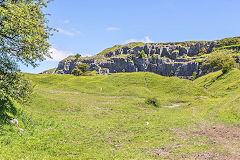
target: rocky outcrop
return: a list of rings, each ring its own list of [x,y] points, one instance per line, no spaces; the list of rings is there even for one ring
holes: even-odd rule
[[[89,65],[90,66],[89,70],[91,71],[95,70],[102,74],[106,74],[122,72],[153,72],[160,75],[167,76],[177,76],[183,78],[187,78],[189,77],[195,72],[199,73],[200,65],[200,63],[192,61],[194,60],[192,59],[178,59],[174,60],[168,59],[150,59],[130,58],[112,58],[108,59],[103,59],[93,60],[95,59],[87,60],[71,60],[60,62],[57,69],[56,69],[55,73],[62,74],[71,74],[72,70],[80,63],[85,63]]]
[[[90,66],[89,70],[91,71],[95,70],[102,74],[106,74],[122,72],[153,72],[160,75],[167,76],[177,76],[183,78],[189,78],[195,72],[199,74],[204,74],[200,69],[200,63],[194,61],[194,56],[198,55],[200,51],[204,48],[209,54],[216,45],[216,43],[212,41],[213,42],[193,42],[171,43],[155,43],[147,44],[140,46],[136,46],[132,48],[128,46],[125,46],[116,50],[106,53],[103,58],[99,59],[93,58],[73,60],[65,60],[60,62],[55,72],[59,74],[71,74],[72,70],[80,63],[85,63]],[[148,58],[137,58],[142,50],[144,51]],[[128,55],[127,58],[116,58],[121,55]],[[182,58],[187,57],[189,58]]]
[[[143,50],[147,55],[151,56],[155,55],[159,55],[161,57],[166,57],[171,59],[175,59],[184,55],[185,55],[189,57],[193,57],[199,54],[200,50],[203,48],[205,48],[207,52],[208,53],[212,52],[212,50],[216,45],[217,44],[213,41],[209,42],[196,42],[168,43],[156,43],[146,44],[141,46],[137,46],[133,48],[131,48],[128,46],[123,47],[114,51],[105,54],[105,57],[111,57],[123,54],[128,54],[138,56],[139,53]]]

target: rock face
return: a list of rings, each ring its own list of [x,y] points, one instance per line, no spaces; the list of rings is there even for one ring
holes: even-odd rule
[[[141,46],[137,46],[133,48],[131,48],[128,46],[126,46],[111,52],[105,54],[106,57],[111,57],[123,54],[128,54],[135,55],[137,56],[143,49],[146,54],[151,56],[154,55],[158,55],[161,57],[166,57],[171,59],[175,59],[181,56],[185,55],[191,57],[198,55],[201,49],[204,47],[209,54],[216,45],[216,43],[212,41],[208,42],[200,42],[196,43],[192,42],[172,43],[156,43],[146,44]]]
[[[128,47],[130,46],[125,46],[114,51],[109,52],[104,55],[105,58],[98,59],[94,58],[73,60],[65,60],[60,62],[55,72],[59,74],[71,74],[72,70],[80,63],[85,63],[90,66],[89,70],[91,71],[95,70],[102,74],[116,73],[121,72],[153,72],[160,75],[167,76],[177,76],[181,78],[189,78],[195,72],[199,74],[199,75],[204,74],[200,69],[200,63],[195,61],[194,60],[194,56],[198,55],[200,51],[204,48],[207,53],[210,53],[217,43],[213,42],[201,42],[193,43],[189,42],[177,43],[155,43],[147,44],[140,46],[136,46],[133,48]],[[144,51],[148,58],[137,58],[142,50]],[[116,58],[122,55],[128,55],[127,58]],[[187,57],[189,58],[182,58]]]

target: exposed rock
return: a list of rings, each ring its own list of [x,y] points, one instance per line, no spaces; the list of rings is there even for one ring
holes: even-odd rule
[[[140,46],[136,46],[132,48],[125,46],[105,54],[106,58],[98,59],[94,59],[90,57],[89,59],[69,60],[65,60],[60,62],[55,72],[59,74],[71,74],[72,70],[80,63],[85,63],[90,66],[89,71],[95,70],[102,74],[106,74],[122,72],[153,72],[165,76],[177,76],[183,78],[189,78],[195,72],[202,75],[205,73],[200,70],[200,63],[194,61],[194,56],[198,55],[203,46],[209,54],[216,45],[214,41],[209,42],[193,42],[171,43],[155,43],[147,44]],[[148,58],[143,59],[137,58],[142,50],[144,51]],[[128,58],[117,58],[118,56],[123,54],[128,56]],[[193,58],[182,58],[184,55]]]
[[[143,50],[147,55],[151,55],[156,54],[160,55],[160,57],[167,57],[171,59],[173,58],[174,59],[185,54],[190,57],[197,56],[202,47],[205,47],[208,53],[210,53],[216,44],[214,41],[210,41],[208,42],[193,42],[171,43],[156,43],[146,44],[141,46],[137,46],[133,48],[128,47],[128,46],[121,48],[109,53],[105,54],[106,57],[110,57],[122,54],[129,54],[136,55]],[[179,53],[175,56],[170,56],[174,53]]]
[[[86,63],[90,66],[89,70],[91,71],[95,70],[102,74],[116,73],[121,72],[152,72],[165,76],[170,76],[171,72],[172,74],[173,72],[174,76],[182,77],[186,77],[190,76],[194,73],[192,72],[196,72],[198,73],[200,68],[200,64],[198,62],[194,62],[186,59],[178,59],[174,60],[168,59],[150,59],[130,58],[109,58],[111,59],[87,60],[76,60],[60,62],[57,69],[55,73],[62,74],[71,74],[72,71],[77,64],[82,63]]]

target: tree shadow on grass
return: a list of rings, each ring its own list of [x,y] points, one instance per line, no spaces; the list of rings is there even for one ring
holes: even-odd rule
[[[2,92],[0,90],[0,125],[5,125],[3,124],[9,123],[9,119],[11,118],[10,116],[12,115],[13,116],[17,114],[17,110],[13,101],[7,96]]]

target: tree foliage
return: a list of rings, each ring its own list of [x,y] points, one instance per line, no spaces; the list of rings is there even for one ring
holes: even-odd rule
[[[72,74],[77,76],[84,75],[85,75],[87,71],[90,67],[85,63],[82,63],[76,66],[75,67],[72,72]]]
[[[159,107],[159,103],[156,97],[150,97],[145,99],[145,103],[149,105],[153,105],[155,107]]]
[[[202,47],[200,50],[198,55],[200,56],[208,53],[205,47]]]
[[[14,103],[10,97],[6,95],[3,91],[0,90],[0,116],[1,114],[0,124],[5,123],[9,120],[9,116],[8,113],[13,114],[11,115],[16,115],[17,113],[16,107],[15,107]]]
[[[28,101],[29,100],[29,96],[31,93],[33,88],[31,84],[28,80],[24,79],[23,75],[20,74],[15,72],[6,72],[1,74],[0,75],[0,90],[1,90],[8,95],[14,99],[21,103],[24,103]]]
[[[0,3],[0,26],[1,24],[0,33],[0,52],[3,53],[8,54],[9,57],[12,57],[22,62],[27,65],[30,64],[33,66],[36,66],[36,62],[44,60],[46,56],[50,56],[48,52],[50,45],[47,41],[50,35],[51,28],[46,25],[48,21],[45,17],[46,16],[42,11],[42,7],[46,6],[46,3],[42,0],[2,0]]]
[[[75,57],[77,60],[82,57],[81,54],[77,53],[75,56]]]
[[[198,73],[197,72],[193,72],[192,77],[191,75],[191,80],[194,80],[198,78]]]
[[[218,40],[217,43],[223,47],[223,46],[227,46],[240,44],[240,39],[238,38],[223,38],[225,39]]]
[[[223,74],[226,73],[236,66],[236,59],[231,56],[233,55],[226,53],[228,52],[217,52],[210,54],[207,58],[207,60],[203,63],[203,67],[207,67],[205,68],[210,69],[213,71],[222,70]]]
[[[25,80],[22,75],[16,72],[19,72],[17,62],[20,62],[26,65],[31,65],[36,68],[37,62],[45,60],[46,57],[50,57],[49,50],[50,45],[47,41],[51,35],[51,28],[47,26],[47,22],[46,15],[42,10],[48,4],[43,0],[0,0],[0,90],[9,96],[21,102],[25,102],[28,96],[31,91],[31,87],[29,82]]]
[[[143,50],[139,53],[138,58],[146,58],[146,54],[144,50]]]

